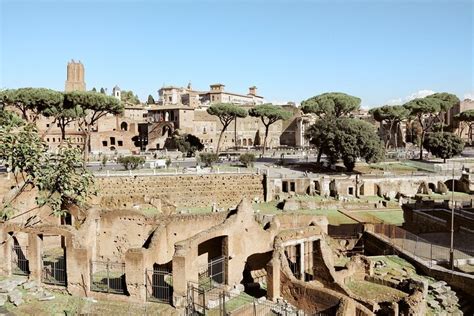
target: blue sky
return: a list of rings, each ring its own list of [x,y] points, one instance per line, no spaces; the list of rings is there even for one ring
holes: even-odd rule
[[[398,101],[431,91],[449,91],[462,98],[470,93],[474,99],[473,45],[474,40],[473,1],[374,1],[165,1],[42,1],[0,0],[1,53],[0,88],[13,88],[29,86],[64,90],[67,62],[71,59],[80,60],[85,64],[87,88],[112,87],[117,84],[123,89],[131,89],[143,99],[150,94],[157,98],[157,90],[164,84],[185,86],[190,80],[194,88],[204,90],[212,83],[224,83],[228,91],[246,93],[249,86],[256,85],[268,101],[299,101],[317,94],[330,91],[341,91],[361,97],[364,106],[369,107]]]

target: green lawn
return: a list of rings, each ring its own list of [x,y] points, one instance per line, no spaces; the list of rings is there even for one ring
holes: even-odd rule
[[[403,211],[401,210],[388,210],[384,211],[373,211],[367,212],[372,216],[373,216],[382,221],[385,223],[396,225],[400,225],[404,223]]]
[[[378,302],[387,302],[385,301],[396,302],[402,298],[408,296],[408,294],[393,288],[386,286],[366,281],[350,281],[346,284],[350,290],[356,294],[371,300]]]

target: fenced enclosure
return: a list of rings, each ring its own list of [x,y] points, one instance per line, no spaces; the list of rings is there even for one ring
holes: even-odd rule
[[[275,316],[279,315],[292,316],[299,316],[312,315],[317,316],[334,315],[336,307],[328,311],[317,313],[306,313],[287,303],[283,302],[278,303],[266,300],[265,298],[256,298],[251,296],[244,292],[240,293],[225,291],[216,288],[207,290],[194,283],[188,283],[186,315],[193,316],[198,315],[221,316],[231,315],[240,316]]]
[[[117,294],[126,294],[125,269],[125,263],[112,262],[108,261],[91,261],[91,291],[110,293]]]
[[[442,245],[435,244],[427,240],[401,228],[394,225],[384,224],[374,224],[374,233],[381,235],[387,238],[396,246],[424,260],[429,260],[430,264],[444,264],[450,262],[450,248]],[[474,250],[455,248],[453,254],[455,263],[470,259],[474,259]]]
[[[66,286],[66,275],[67,277],[66,269],[66,265],[65,248],[56,248],[48,251],[43,254],[42,259],[42,282],[46,284],[58,285],[62,286]]]
[[[146,269],[146,281],[147,301],[150,301],[166,303],[172,303],[173,285],[172,273],[168,270],[164,269],[156,270],[150,270]]]
[[[214,288],[218,284],[226,284],[226,264],[227,256],[219,256],[214,258],[209,261],[207,266],[199,272],[199,278],[198,276],[200,286],[206,288]]]
[[[12,274],[19,275],[24,275],[26,276],[30,274],[29,267],[29,262],[27,258],[28,246],[22,247],[18,244],[14,244],[12,248],[11,260]]]

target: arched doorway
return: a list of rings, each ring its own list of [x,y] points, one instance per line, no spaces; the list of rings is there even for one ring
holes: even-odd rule
[[[122,122],[120,126],[121,130],[123,131],[127,131],[128,129],[128,124],[126,122]]]

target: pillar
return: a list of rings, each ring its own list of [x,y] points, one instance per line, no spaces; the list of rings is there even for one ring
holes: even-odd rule
[[[13,240],[11,236],[7,232],[5,228],[0,227],[0,258],[2,258],[2,260],[0,260],[0,275],[7,276],[11,275],[11,269],[12,271],[11,263],[12,259],[11,255],[12,255]]]
[[[146,290],[145,269],[144,256],[143,249],[131,249],[126,252],[125,257],[125,277],[128,291],[132,299],[138,301],[142,302],[146,302]]]
[[[78,295],[84,296],[88,296],[90,291],[90,281],[91,270],[90,261],[91,259],[89,250],[82,248],[73,248],[71,243],[67,243],[67,246],[65,250],[66,259],[66,263],[67,287],[69,292]]]
[[[43,242],[42,236],[34,233],[28,233],[28,244],[29,248],[28,255],[30,274],[30,278],[34,280],[41,281],[42,269],[42,256],[41,258]]]
[[[305,253],[305,242],[303,242],[299,244],[300,254],[300,279],[301,281],[305,281],[305,257],[304,259]]]
[[[281,297],[281,263],[279,258],[273,257],[271,261],[267,265],[267,298],[270,300],[275,301]]]
[[[187,268],[187,258],[183,255],[178,255],[180,256],[174,255],[172,262],[173,286],[173,305],[177,308],[183,308],[186,306],[187,286],[187,272],[190,272]]]

